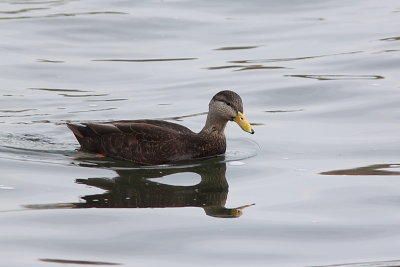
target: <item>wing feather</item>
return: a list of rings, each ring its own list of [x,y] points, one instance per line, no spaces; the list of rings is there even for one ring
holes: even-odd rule
[[[111,157],[122,159],[144,164],[160,164],[178,160],[182,157],[181,152],[187,150],[185,147],[188,142],[186,143],[188,132],[184,133],[170,128],[161,127],[162,124],[155,123],[151,124],[143,122],[137,122],[125,123],[116,122],[112,124],[98,124],[92,123],[84,124],[95,134],[90,136],[92,145],[96,143],[95,149],[91,148],[93,152],[101,153]]]

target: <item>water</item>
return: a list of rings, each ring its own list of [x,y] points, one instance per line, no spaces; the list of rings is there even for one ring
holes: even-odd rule
[[[148,266],[316,266],[343,264],[347,266],[397,266],[399,258],[400,230],[399,204],[400,98],[398,74],[400,58],[399,33],[400,7],[397,1],[142,1],[9,1],[0,1],[0,163],[2,174],[0,181],[0,253],[2,266],[58,266],[62,264]],[[217,91],[231,88],[243,97],[246,116],[255,125],[256,135],[249,135],[231,123],[227,129],[229,151],[225,157],[158,168],[141,169],[128,163],[96,158],[77,151],[77,142],[64,124],[70,122],[154,118],[163,118],[180,123],[196,131],[203,128],[208,101]]]

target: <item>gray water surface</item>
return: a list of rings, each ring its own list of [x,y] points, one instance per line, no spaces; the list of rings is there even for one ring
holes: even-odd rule
[[[22,1],[0,1],[0,182],[0,266],[7,266],[114,265],[137,266],[334,266],[396,266],[399,260],[400,234],[400,87],[399,78],[400,56],[400,5],[396,0],[376,1],[127,1],[82,0]],[[256,135],[249,135],[233,124],[227,126],[228,150],[226,157],[147,168],[79,152],[77,142],[64,123],[72,122],[159,118],[182,124],[198,132],[203,127],[209,101],[214,94],[227,88],[241,94],[247,118],[255,125]]]

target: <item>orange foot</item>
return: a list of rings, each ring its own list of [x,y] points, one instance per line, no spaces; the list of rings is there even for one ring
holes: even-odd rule
[[[103,154],[102,154],[96,154],[96,158],[97,157],[103,158],[107,156]]]

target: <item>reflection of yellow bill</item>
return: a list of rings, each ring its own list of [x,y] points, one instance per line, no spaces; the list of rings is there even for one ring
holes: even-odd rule
[[[250,123],[247,120],[245,116],[245,115],[240,112],[238,112],[238,115],[233,119],[243,130],[252,134],[254,134],[254,130]]]
[[[251,206],[256,205],[254,204],[249,204],[251,205],[247,205],[239,207],[233,209],[232,208],[230,212],[233,217],[240,217],[243,213],[243,209],[244,209]]]

